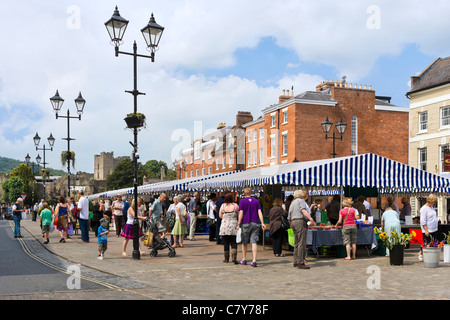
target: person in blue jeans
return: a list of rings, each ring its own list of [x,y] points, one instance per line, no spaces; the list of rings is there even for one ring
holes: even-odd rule
[[[79,213],[79,217],[78,217],[81,233],[81,240],[86,243],[90,242],[89,241],[89,200],[85,197],[84,193],[85,192],[81,190],[78,194],[79,198],[79,203],[78,201],[77,209]]]
[[[21,233],[20,227],[20,222],[22,218],[22,213],[24,209],[22,205],[23,203],[23,199],[19,197],[12,207],[13,215],[13,220],[15,225],[14,230],[14,238],[22,238]]]

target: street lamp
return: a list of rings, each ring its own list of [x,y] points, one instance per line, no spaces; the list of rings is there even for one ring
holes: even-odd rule
[[[27,152],[26,158],[25,156],[26,165],[29,166],[30,164],[31,158]],[[33,183],[35,179],[34,170],[34,162],[35,161],[31,162],[32,174],[33,181],[32,179]],[[34,191],[35,187],[33,185],[32,190],[32,203],[34,203]]]
[[[42,148],[39,148],[40,141],[41,139],[36,131],[36,135],[33,138],[34,143],[36,148],[36,151],[41,150],[43,151],[43,162],[42,164],[45,171],[47,162],[46,164],[45,160],[45,154],[47,150],[53,151],[53,147],[55,142],[55,139],[51,133],[50,132],[50,136],[47,139],[50,146],[50,148],[46,148],[45,143]],[[46,194],[46,186],[45,182],[47,174],[45,172],[43,181],[44,187],[44,198]],[[36,158],[37,163],[41,165],[41,159],[42,159],[39,154]],[[27,155],[28,159],[29,162],[29,155]]]
[[[132,53],[121,51],[119,51],[119,47],[123,42],[123,37],[129,21],[121,17],[117,5],[112,16],[105,24],[108,33],[112,43],[115,48],[115,56],[122,54],[133,56],[133,68],[134,90],[125,92],[132,94],[134,98],[134,114],[137,115],[137,96],[145,93],[139,92],[137,88],[137,57],[152,59],[150,60],[154,63],[155,52],[158,48],[159,42],[163,32],[164,28],[157,24],[152,13],[149,22],[141,31],[145,40],[147,45],[147,49],[151,52],[150,56],[138,54],[136,41],[134,41]],[[133,148],[134,182],[135,217],[133,223],[133,259],[140,259],[139,244],[139,222],[137,216],[137,209],[138,197],[137,186],[138,176],[137,172],[138,146],[138,129],[140,125],[132,127],[134,135],[134,143],[130,142]]]
[[[332,155],[334,159],[337,154],[336,155],[335,148],[335,141],[338,139],[342,141],[343,139],[343,134],[346,130],[347,124],[342,121],[342,118],[336,125],[336,129],[340,135],[341,136],[336,138],[334,130],[333,132],[333,136],[328,138],[328,134],[333,124],[328,120],[328,116],[327,116],[324,122],[321,123],[322,128],[325,134],[325,139],[332,139],[333,141],[333,151]]]
[[[64,100],[59,95],[58,89],[55,95],[50,100],[54,111],[56,115],[56,119],[61,118],[67,118],[67,138],[62,138],[62,140],[67,140],[67,160],[68,182],[68,191],[67,196],[71,197],[70,196],[70,175],[71,177],[70,168],[71,152],[70,145],[70,141],[76,139],[70,138],[70,119],[79,119],[81,122],[81,115],[83,114],[84,108],[86,101],[82,96],[80,91],[78,97],[74,100],[77,111],[78,116],[70,116],[70,109],[67,110],[67,115],[62,117],[59,113],[64,102]]]

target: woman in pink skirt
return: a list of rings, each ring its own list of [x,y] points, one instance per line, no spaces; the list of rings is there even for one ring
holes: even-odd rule
[[[123,246],[123,251],[122,255],[127,256],[126,252],[126,248],[128,243],[130,239],[133,239],[133,223],[135,216],[135,210],[136,206],[135,204],[135,200],[133,199],[132,203],[127,212],[127,222],[124,227],[122,231],[121,236],[124,237]],[[146,221],[149,218],[142,216],[137,216],[138,219]],[[139,227],[139,238],[143,235]],[[141,255],[145,253],[139,248]]]

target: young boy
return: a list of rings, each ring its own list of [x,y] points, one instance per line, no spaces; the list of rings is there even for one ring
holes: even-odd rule
[[[108,224],[108,220],[104,218],[103,217],[100,221],[100,226],[98,229],[98,252],[99,250],[98,259],[103,261],[104,253],[107,249],[107,236],[109,232],[107,228]]]
[[[50,226],[52,222],[52,214],[50,210],[48,208],[48,203],[44,202],[42,207],[44,208],[40,213],[40,220],[42,227],[42,232],[44,235],[45,240],[44,244],[48,244],[49,242],[49,236]]]

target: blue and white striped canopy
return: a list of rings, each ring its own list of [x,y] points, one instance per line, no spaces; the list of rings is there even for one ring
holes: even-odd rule
[[[428,188],[429,190],[440,191],[450,187],[450,181],[443,177],[373,154],[366,154],[346,157],[288,164],[257,168],[234,174],[228,177],[219,177],[204,181],[198,181],[190,184],[190,188],[197,189],[228,188],[260,186],[270,184],[333,187],[374,187],[388,189],[396,188],[411,189],[409,190]]]
[[[138,187],[138,194],[149,194],[166,191],[185,191],[223,189],[240,189],[246,187],[254,187],[278,184],[285,185],[333,188],[342,187],[375,187],[385,192],[390,192],[394,190],[411,193],[418,192],[443,192],[450,193],[450,180],[444,177],[409,166],[402,163],[379,156],[372,153],[360,155],[314,161],[294,163],[256,168],[244,171],[236,171],[157,183]],[[100,196],[111,197],[118,194],[134,194],[134,188],[126,188],[121,190],[110,191],[88,197],[93,198]]]

